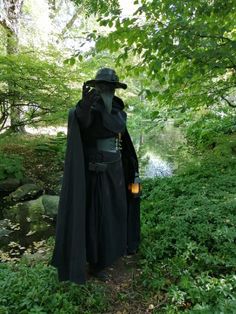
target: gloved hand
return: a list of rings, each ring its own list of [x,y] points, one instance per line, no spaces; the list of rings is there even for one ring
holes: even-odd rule
[[[91,124],[94,117],[92,113],[92,108],[93,110],[96,103],[96,97],[97,97],[95,89],[91,89],[84,82],[82,92],[82,97],[78,102],[76,105],[75,109],[76,115],[80,124],[81,128],[88,128],[90,124]]]
[[[95,109],[94,105],[95,105],[97,98],[99,97],[94,89],[91,90],[91,87],[87,86],[85,82],[83,85],[82,92],[82,97],[81,104],[83,108],[90,109]]]
[[[89,91],[91,91],[91,87],[85,84],[87,83],[85,81],[82,88],[82,99],[83,99],[87,98],[85,97],[88,96]]]

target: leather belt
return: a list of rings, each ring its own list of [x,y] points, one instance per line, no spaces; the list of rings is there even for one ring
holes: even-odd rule
[[[108,166],[115,163],[120,161],[121,160],[121,156],[117,159],[112,161],[102,162],[89,162],[89,167],[88,167],[90,171],[93,171],[98,173],[99,172],[105,172],[107,170]]]
[[[116,152],[120,151],[121,149],[121,140],[119,138],[115,137],[111,137],[109,138],[101,139],[97,139],[96,142],[97,148],[99,151]]]
[[[92,171],[98,172],[102,172],[106,171],[107,167],[107,164],[106,163],[98,162],[89,162],[89,170]]]

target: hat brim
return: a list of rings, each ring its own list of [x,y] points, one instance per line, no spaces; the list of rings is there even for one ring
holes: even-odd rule
[[[85,82],[85,84],[91,87],[95,87],[95,84],[99,82],[107,83],[115,86],[115,88],[120,88],[125,89],[127,88],[127,84],[119,82],[114,82],[103,80],[89,80]]]

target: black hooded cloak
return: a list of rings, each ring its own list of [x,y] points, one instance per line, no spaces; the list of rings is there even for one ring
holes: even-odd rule
[[[86,280],[86,262],[96,263],[101,269],[112,264],[118,257],[137,250],[140,240],[140,198],[132,195],[128,189],[128,184],[134,180],[135,174],[139,171],[137,156],[133,144],[126,126],[123,128],[121,157],[117,161],[106,152],[99,152],[94,155],[89,149],[88,134],[94,130],[94,125],[89,129],[81,123],[88,114],[79,101],[76,107],[69,110],[68,123],[67,143],[64,167],[64,171],[57,216],[55,246],[50,264],[58,269],[58,281],[70,281],[82,285]],[[102,123],[105,128],[105,133],[98,134],[99,138],[112,136],[106,132],[114,134],[119,131],[121,127],[118,122],[111,121],[111,116],[103,111],[102,118],[98,112],[100,119],[94,120],[93,124]],[[88,162],[93,158],[97,161],[109,160],[109,164],[105,173],[88,172]],[[123,110],[124,106],[122,100],[114,96],[114,117],[124,114]]]

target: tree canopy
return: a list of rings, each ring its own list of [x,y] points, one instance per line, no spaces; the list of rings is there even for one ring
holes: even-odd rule
[[[110,32],[107,36],[98,37],[96,47],[98,51],[108,48],[111,52],[121,51],[116,64],[120,64],[131,56],[139,56],[136,64],[126,64],[127,73],[137,74],[146,73],[148,79],[146,89],[147,96],[155,96],[162,106],[184,107],[192,107],[207,106],[223,102],[231,106],[236,106],[235,101],[230,98],[235,92],[236,82],[236,30],[235,25],[236,9],[235,2],[231,0],[174,1],[170,0],[154,1],[143,0],[132,17],[122,18],[118,15],[99,21],[103,25],[115,26],[115,30]],[[147,85],[155,80],[154,86],[150,89]]]
[[[163,0],[159,1],[149,0],[134,1],[134,13],[128,15],[120,8],[118,0],[107,1],[101,0],[75,0],[71,1],[61,0],[45,0],[36,4],[27,0],[20,1],[21,9],[13,22],[19,27],[17,47],[9,50],[9,35],[4,28],[0,29],[2,36],[0,43],[3,55],[11,54],[14,49],[16,55],[30,51],[34,54],[38,50],[42,52],[39,59],[46,59],[49,51],[54,51],[55,58],[47,59],[50,63],[61,66],[63,57],[69,76],[71,65],[71,72],[78,71],[77,79],[80,83],[90,76],[94,76],[97,68],[104,66],[116,67],[121,78],[130,81],[128,95],[130,105],[136,104],[135,113],[141,117],[154,119],[159,117],[161,112],[163,120],[167,118],[167,111],[186,113],[188,111],[209,107],[222,111],[235,106],[236,66],[236,32],[235,25],[236,7],[233,0],[218,0],[184,1]],[[2,6],[7,14],[10,1],[5,0]],[[4,15],[1,15],[0,22],[4,26]],[[14,107],[11,103],[9,110],[14,112]],[[6,93],[6,85],[3,84],[4,89],[2,93]],[[16,109],[15,116],[20,113]],[[9,90],[14,86],[8,85]],[[60,83],[57,91],[61,89]],[[33,68],[33,62],[29,62]],[[75,86],[72,79],[71,84]]]

